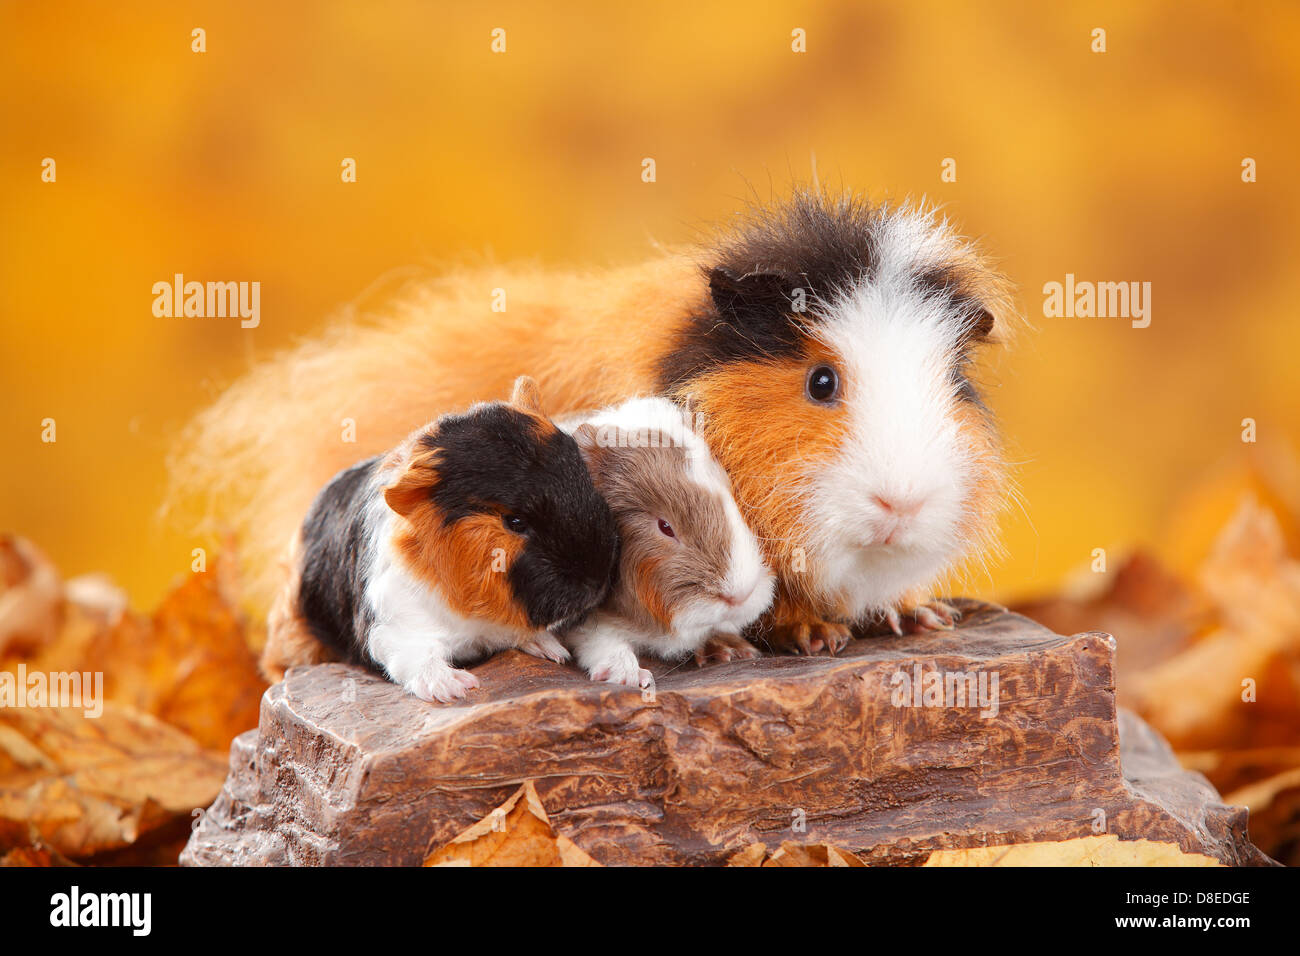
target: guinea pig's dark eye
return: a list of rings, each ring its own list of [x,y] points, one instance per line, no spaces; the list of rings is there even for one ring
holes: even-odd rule
[[[809,398],[819,403],[828,403],[834,400],[839,392],[839,380],[835,369],[828,365],[820,365],[813,368],[809,373],[806,384],[806,390]]]
[[[671,538],[675,538],[675,532],[671,525],[664,519],[658,519],[658,528],[664,535]]]
[[[525,520],[518,515],[510,514],[503,515],[503,523],[506,529],[517,534],[524,534],[528,531],[528,526]]]

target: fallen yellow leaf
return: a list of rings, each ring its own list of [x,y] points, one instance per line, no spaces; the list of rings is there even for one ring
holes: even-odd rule
[[[424,866],[494,866],[600,866],[597,862],[567,838],[555,833],[532,781],[526,781],[506,802],[457,836],[450,843],[426,856]]]
[[[1056,867],[1097,866],[1117,867],[1176,866],[1213,867],[1223,864],[1205,855],[1184,852],[1174,844],[1145,840],[1122,841],[1115,835],[1102,835],[1055,842],[1039,842],[997,846],[939,850],[932,853],[924,865],[928,867],[1027,867],[1050,866]]]
[[[824,844],[812,844],[804,845],[786,841],[762,865],[766,867],[863,867],[867,866],[858,857],[848,851]]]
[[[146,834],[190,819],[194,810],[210,805],[226,777],[226,757],[202,749],[192,738],[152,717],[109,702],[98,719],[88,718],[77,708],[0,708],[0,819],[31,825],[42,842],[73,860],[130,846]]]

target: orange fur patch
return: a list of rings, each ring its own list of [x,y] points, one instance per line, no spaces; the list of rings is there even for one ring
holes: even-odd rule
[[[540,444],[545,444],[559,429],[550,419],[539,413],[525,412],[532,419],[536,435]]]
[[[403,466],[403,472],[384,489],[385,500],[389,507],[399,515],[410,515],[428,502],[429,495],[438,478],[437,467],[441,449],[424,446],[418,434],[396,453],[395,461]]]
[[[316,638],[298,611],[298,600],[300,581],[300,567],[301,535],[297,534],[293,539],[281,566],[286,578],[268,614],[267,627],[267,640],[259,662],[263,676],[273,684],[282,680],[285,672],[291,667],[337,660],[333,652]]]
[[[654,621],[666,630],[671,628],[672,617],[666,598],[655,585],[656,577],[655,572],[662,559],[657,557],[650,557],[644,566],[637,569],[635,585],[635,592],[640,605],[653,617]]]
[[[844,616],[843,609],[829,608],[815,601],[805,593],[792,591],[788,585],[789,577],[778,577],[776,592],[772,605],[760,621],[760,629],[769,631],[773,628],[780,628],[823,620],[842,620]]]
[[[268,618],[268,633],[267,642],[259,662],[262,674],[271,684],[282,680],[285,673],[290,667],[335,661],[339,658],[316,638],[304,620],[298,615],[278,614],[274,606]]]
[[[832,357],[810,339],[805,344],[805,357],[731,365],[700,377],[690,385],[689,394],[692,409],[702,414],[700,430],[732,479],[733,493],[747,523],[761,541],[767,561],[784,582],[802,581],[805,576],[795,571],[801,548],[806,548],[809,532],[802,520],[800,503],[805,481],[819,466],[832,460],[844,438],[847,422],[842,405],[818,405],[802,397],[808,368]],[[808,597],[787,591],[786,598],[797,603]]]
[[[526,614],[517,604],[508,580],[508,571],[523,550],[523,538],[504,530],[500,513],[470,515],[444,528],[442,513],[428,500],[399,519],[394,541],[398,555],[412,572],[435,587],[451,609],[465,617],[492,621],[498,624],[527,630],[529,626]]]

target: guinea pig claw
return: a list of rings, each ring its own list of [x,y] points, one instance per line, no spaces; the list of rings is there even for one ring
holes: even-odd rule
[[[441,660],[432,660],[425,664],[420,673],[405,685],[407,689],[423,700],[447,703],[464,699],[469,691],[481,686],[480,679],[468,671],[453,667]]]
[[[795,625],[792,635],[793,642],[798,653],[808,656],[813,656],[816,650],[820,650],[820,641],[814,649],[810,625],[805,622]]]
[[[835,622],[822,622],[813,626],[813,631],[823,643],[830,655],[834,656],[847,645],[852,636],[851,630],[847,625]]]
[[[918,624],[923,628],[933,630],[945,630],[952,629],[953,623],[951,616],[944,615],[928,606],[920,606],[915,611],[915,616]]]
[[[701,668],[712,662],[725,663],[730,661],[730,654],[726,650],[710,651],[706,646],[696,650],[694,654],[694,658],[697,668]]]
[[[901,616],[897,609],[890,607],[884,613],[884,618],[893,633],[898,636],[903,636],[903,632]]]
[[[822,620],[813,620],[774,625],[762,638],[770,649],[776,652],[813,656],[825,649],[833,655],[847,643],[852,633],[846,625]]]
[[[481,687],[481,681],[476,675],[466,670],[455,669],[452,673],[454,677],[466,691]]]
[[[760,653],[750,642],[736,634],[723,632],[712,635],[695,653],[695,660],[698,667],[702,667],[711,662],[726,663],[736,660],[751,659],[758,657]]]
[[[542,633],[535,636],[525,644],[520,647],[525,653],[557,663],[567,663],[571,656],[569,650],[562,645],[555,637],[548,633]]]

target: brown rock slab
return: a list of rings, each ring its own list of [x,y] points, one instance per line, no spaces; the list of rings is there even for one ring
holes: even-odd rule
[[[180,860],[189,865],[415,865],[483,818],[531,779],[556,832],[603,864],[722,864],[747,845],[824,844],[850,851],[870,864],[919,864],[937,849],[1070,839],[1104,833],[1162,841],[1235,865],[1270,863],[1246,838],[1247,810],[1225,806],[1203,776],[1180,769],[1164,741],[1138,718],[1115,708],[1114,640],[1099,631],[1063,637],[1003,608],[966,602],[962,626],[951,632],[855,639],[838,657],[777,657],[709,666],[649,664],[657,679],[653,694],[589,682],[580,671],[509,651],[473,668],[484,684],[466,703],[427,704],[374,675],[338,663],[295,669],[262,699],[259,728],[235,739],[225,788],[194,832]]]

